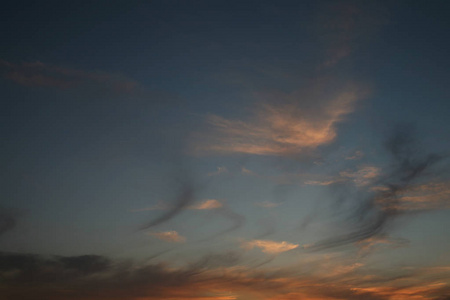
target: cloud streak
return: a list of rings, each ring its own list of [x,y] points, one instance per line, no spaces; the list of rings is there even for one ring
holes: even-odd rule
[[[130,93],[136,90],[139,85],[136,81],[129,79],[121,75],[103,72],[94,71],[87,71],[69,68],[38,62],[24,62],[20,64],[16,64],[8,61],[0,60],[0,71],[3,75],[3,77],[23,86],[38,87],[44,87],[64,89],[74,88],[93,84],[99,87],[105,88],[114,92],[123,93]]]
[[[174,231],[167,231],[165,232],[152,232],[148,233],[148,234],[157,238],[164,241],[176,243],[181,243],[186,242],[186,238],[180,235],[178,232]]]
[[[300,245],[296,244],[294,244],[284,241],[280,242],[268,240],[253,240],[249,241],[245,241],[241,243],[241,247],[247,250],[250,250],[256,247],[256,248],[260,248],[264,253],[271,254],[277,254],[291,250],[296,248]]]

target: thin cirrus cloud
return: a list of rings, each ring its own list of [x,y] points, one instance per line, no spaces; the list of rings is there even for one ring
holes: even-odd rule
[[[348,84],[338,90],[321,89],[328,80],[324,82],[318,81],[310,87],[287,94],[278,93],[274,95],[261,95],[270,101],[261,101],[255,108],[251,117],[246,120],[234,120],[211,114],[207,118],[208,129],[197,137],[193,146],[193,153],[216,153],[223,154],[242,153],[260,155],[292,155],[312,150],[322,145],[328,144],[335,140],[337,134],[336,125],[343,120],[345,116],[354,111],[356,102],[367,94],[362,88],[352,84]]]
[[[363,166],[355,170],[349,170],[341,171],[337,177],[331,179],[325,180],[308,180],[303,183],[309,185],[326,186],[338,183],[348,182],[349,181],[353,182],[356,186],[364,186],[368,185],[374,181],[378,177],[381,175],[381,169],[377,167],[373,166]]]
[[[269,254],[277,254],[291,250],[296,248],[300,245],[296,244],[294,244],[284,241],[280,242],[268,240],[253,240],[249,241],[244,241],[241,243],[241,247],[247,250],[250,250],[256,247],[256,248],[260,248],[262,252]]]
[[[344,171],[340,172],[340,177],[351,179],[356,185],[361,186],[367,185],[370,183],[381,174],[381,172],[380,168],[373,166],[364,166],[357,169],[359,170],[356,171]]]
[[[177,243],[181,243],[186,242],[186,238],[180,235],[178,232],[174,231],[167,231],[165,232],[150,232],[149,235],[153,236],[161,240],[168,242]]]
[[[400,193],[398,200],[395,204],[390,203],[381,198],[377,199],[377,203],[384,209],[396,209],[400,211],[418,211],[438,209],[450,209],[450,186],[448,182],[431,182],[412,186]]]
[[[23,86],[38,87],[47,87],[63,89],[74,88],[81,86],[92,85],[116,92],[123,93],[130,93],[134,91],[138,88],[139,84],[135,81],[124,76],[117,74],[95,71],[88,71],[48,64],[40,62],[25,62],[18,64],[2,60],[0,60],[0,71],[3,77]]]
[[[267,208],[273,208],[278,206],[282,203],[278,203],[267,201],[262,201],[264,202],[259,202],[255,203],[255,205],[260,207]]]
[[[223,207],[223,203],[221,201],[214,199],[206,199],[206,200],[196,203],[190,206],[187,206],[186,209],[195,210],[208,210],[217,209]],[[173,208],[173,206],[163,202],[159,202],[155,205],[139,209],[134,209],[130,211],[132,212],[152,211],[155,210],[169,210]]]
[[[208,199],[204,201],[193,205],[189,207],[188,208],[188,209],[199,210],[206,210],[217,209],[223,207],[223,203],[218,200],[214,199]]]

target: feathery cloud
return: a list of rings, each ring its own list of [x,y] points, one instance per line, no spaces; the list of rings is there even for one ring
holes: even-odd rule
[[[186,238],[180,235],[179,234],[178,232],[174,231],[168,231],[164,232],[152,232],[148,233],[148,234],[157,238],[164,241],[178,243],[182,243],[186,241]]]
[[[319,82],[315,86],[293,92],[289,94],[261,95],[261,97],[277,98],[275,100],[258,104],[254,110],[252,116],[247,120],[233,120],[215,115],[208,115],[207,120],[209,130],[198,137],[193,147],[194,152],[201,153],[219,153],[223,154],[242,153],[261,155],[288,155],[300,153],[314,149],[325,144],[331,143],[337,137],[336,124],[342,121],[346,115],[354,111],[356,102],[364,96],[365,91],[353,84],[348,84],[337,90],[332,88],[322,91],[321,87],[325,83]]]
[[[247,250],[251,250],[255,247],[260,248],[264,253],[273,254],[277,254],[291,250],[296,248],[300,245],[296,244],[294,244],[284,241],[280,242],[268,240],[252,240],[250,241],[245,241],[241,243],[241,247]]]
[[[223,202],[222,204],[219,200],[213,199],[207,199],[200,203],[195,204],[187,208],[197,210],[208,210],[215,209],[223,207]]]

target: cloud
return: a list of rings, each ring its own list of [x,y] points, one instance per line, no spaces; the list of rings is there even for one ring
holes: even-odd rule
[[[207,175],[210,176],[215,176],[229,172],[227,171],[229,170],[225,167],[217,167],[217,171],[208,173]]]
[[[91,255],[73,256],[45,256],[29,254],[0,253],[0,277],[2,281],[1,297],[10,300],[20,300],[43,299],[52,300],[67,299],[80,300],[127,299],[132,300],[147,299],[151,300],[174,299],[208,299],[212,300],[227,299],[291,300],[298,299],[326,299],[330,300],[347,299],[351,300],[362,299],[374,300],[403,299],[440,299],[449,293],[448,281],[450,269],[447,265],[434,268],[418,268],[397,270],[398,275],[392,275],[374,272],[368,274],[363,264],[355,262],[335,263],[336,257],[324,258],[311,263],[293,264],[288,268],[264,269],[257,269],[238,264],[243,258],[232,253],[208,255],[194,263],[176,267],[163,263],[150,263],[142,264],[130,261],[112,260],[102,256]]]
[[[17,216],[14,212],[9,209],[4,208],[0,205],[0,236],[9,231],[15,228],[17,223]]]
[[[346,160],[354,160],[361,159],[364,155],[364,153],[363,152],[358,150],[359,151],[356,151],[353,155],[345,157]]]
[[[194,198],[195,189],[192,185],[188,183],[184,183],[181,187],[175,200],[173,204],[169,207],[167,211],[155,219],[141,226],[140,229],[141,230],[147,229],[158,225],[168,221],[180,213],[185,209],[189,207],[189,205],[193,202]]]
[[[134,212],[151,211],[156,210],[166,210],[171,208],[171,206],[165,203],[160,201],[155,205],[138,209],[133,209],[129,211]]]
[[[213,199],[207,199],[209,200],[205,200],[202,202],[188,207],[189,209],[198,210],[208,210],[215,209],[223,207],[223,202],[222,204],[219,200]]]
[[[255,247],[262,249],[262,252],[270,254],[277,254],[291,250],[296,248],[300,245],[296,244],[293,244],[285,241],[279,242],[268,240],[252,240],[250,241],[245,241],[241,243],[241,247],[247,250],[253,249]]]
[[[345,116],[354,111],[356,102],[363,97],[365,93],[362,88],[348,83],[335,88],[336,82],[330,87],[325,87],[329,80],[318,80],[314,85],[288,94],[278,93],[271,95],[260,95],[259,98],[271,98],[270,101],[261,101],[255,106],[252,116],[246,120],[234,120],[211,114],[206,119],[208,130],[198,135],[192,147],[195,153],[215,153],[224,154],[241,153],[261,155],[287,155],[301,153],[312,150],[318,147],[332,142],[337,136],[336,125],[343,120]]]
[[[341,171],[338,176],[332,179],[324,180],[308,180],[303,183],[309,185],[327,186],[335,184],[344,183],[350,180],[354,182],[358,186],[365,186],[373,182],[376,178],[380,176],[381,171],[378,167],[372,166],[364,166],[359,168],[355,171],[351,170]]]
[[[360,249],[359,254],[364,255],[378,248],[382,248],[382,245],[384,249],[387,246],[393,248],[405,247],[405,246],[409,245],[409,241],[405,239],[401,238],[393,238],[388,236],[384,236],[380,235],[381,236],[375,236],[359,241],[356,242],[356,247],[357,245]]]
[[[340,182],[339,180],[333,180],[321,181],[313,180],[309,180],[304,182],[307,185],[313,185],[326,186],[331,185],[335,183]]]
[[[80,86],[84,86],[92,84],[114,92],[125,93],[135,92],[139,85],[136,81],[132,80],[121,75],[96,71],[87,71],[69,68],[38,62],[16,64],[2,60],[0,60],[0,71],[3,75],[3,77],[24,86],[45,87],[49,87],[63,89],[75,88]]]
[[[363,40],[373,38],[375,32],[383,25],[387,23],[387,13],[382,4],[374,3],[351,1],[333,1],[324,7],[318,21],[319,28],[318,32],[323,43],[324,47],[324,60],[320,67],[323,68],[329,68],[334,66],[349,56],[364,44]]]
[[[395,209],[402,211],[415,211],[439,209],[450,209],[450,182],[432,182],[423,184],[413,185],[399,192],[398,198],[398,202],[394,204],[387,202],[385,198],[380,197],[376,202],[384,209],[393,209],[395,204]]]
[[[276,203],[268,201],[262,201],[264,202],[259,202],[255,203],[255,205],[265,208],[273,208],[278,206],[282,203]]]
[[[316,250],[320,250],[328,248],[342,246],[386,234],[386,231],[392,220],[405,212],[401,208],[402,203],[401,200],[403,194],[416,186],[416,182],[429,182],[432,174],[432,168],[442,160],[442,156],[435,154],[420,155],[418,146],[412,130],[409,126],[399,126],[392,133],[385,143],[386,150],[391,154],[392,159],[390,168],[390,172],[386,172],[377,182],[375,186],[377,190],[370,189],[376,193],[367,195],[367,198],[347,199],[347,201],[354,200],[354,206],[352,212],[345,221],[355,230],[323,240],[308,246],[304,249]],[[364,184],[366,179],[370,179],[378,173],[371,169],[365,169],[360,173],[362,181],[357,181]],[[337,201],[342,203],[342,198]],[[380,188],[380,182],[383,187],[385,188]],[[359,178],[351,176],[348,178]],[[406,198],[406,200],[411,200],[411,198]],[[361,197],[360,193],[357,196]]]
[[[179,234],[178,232],[174,231],[169,231],[165,232],[153,232],[147,233],[159,239],[164,241],[178,243],[182,243],[186,241],[186,238],[180,235]]]
[[[356,185],[361,186],[367,185],[380,175],[381,171],[378,167],[372,166],[362,166],[364,167],[360,167],[357,171],[351,172],[353,171],[343,171],[338,174],[342,177],[351,179]]]

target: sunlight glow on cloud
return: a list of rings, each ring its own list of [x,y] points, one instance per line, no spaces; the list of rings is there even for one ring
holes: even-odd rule
[[[296,248],[300,245],[296,244],[293,244],[285,241],[279,242],[268,240],[252,240],[250,241],[245,241],[241,243],[241,247],[247,250],[251,250],[255,247],[259,248],[265,253],[272,254],[276,254],[288,251]]]
[[[147,233],[161,240],[169,242],[178,243],[182,243],[186,241],[186,238],[180,235],[179,234],[178,232],[174,231],[169,231],[165,232],[155,232]]]
[[[225,154],[236,153],[242,153],[262,155],[287,155],[299,153],[317,148],[318,146],[330,143],[337,137],[336,124],[343,120],[345,116],[354,111],[355,102],[362,97],[361,89],[351,86],[338,92],[333,92],[333,95],[324,95],[325,99],[318,99],[319,105],[312,99],[307,99],[314,104],[302,104],[302,98],[307,97],[312,91],[302,92],[297,91],[289,95],[284,95],[284,100],[280,103],[270,104],[266,103],[258,105],[254,112],[253,117],[248,120],[233,120],[214,115],[208,115],[207,121],[211,130],[208,134],[208,138],[202,137],[194,147],[196,152],[212,152]]]
[[[404,211],[426,210],[435,209],[450,209],[450,186],[448,182],[432,182],[429,183],[413,186],[404,191],[401,192],[397,203],[393,204],[390,204],[381,197],[377,202],[384,209],[391,209],[393,208]]]
[[[222,204],[219,200],[213,199],[209,199],[202,202],[189,207],[189,209],[198,210],[208,210],[215,209],[223,207],[223,202]]]

